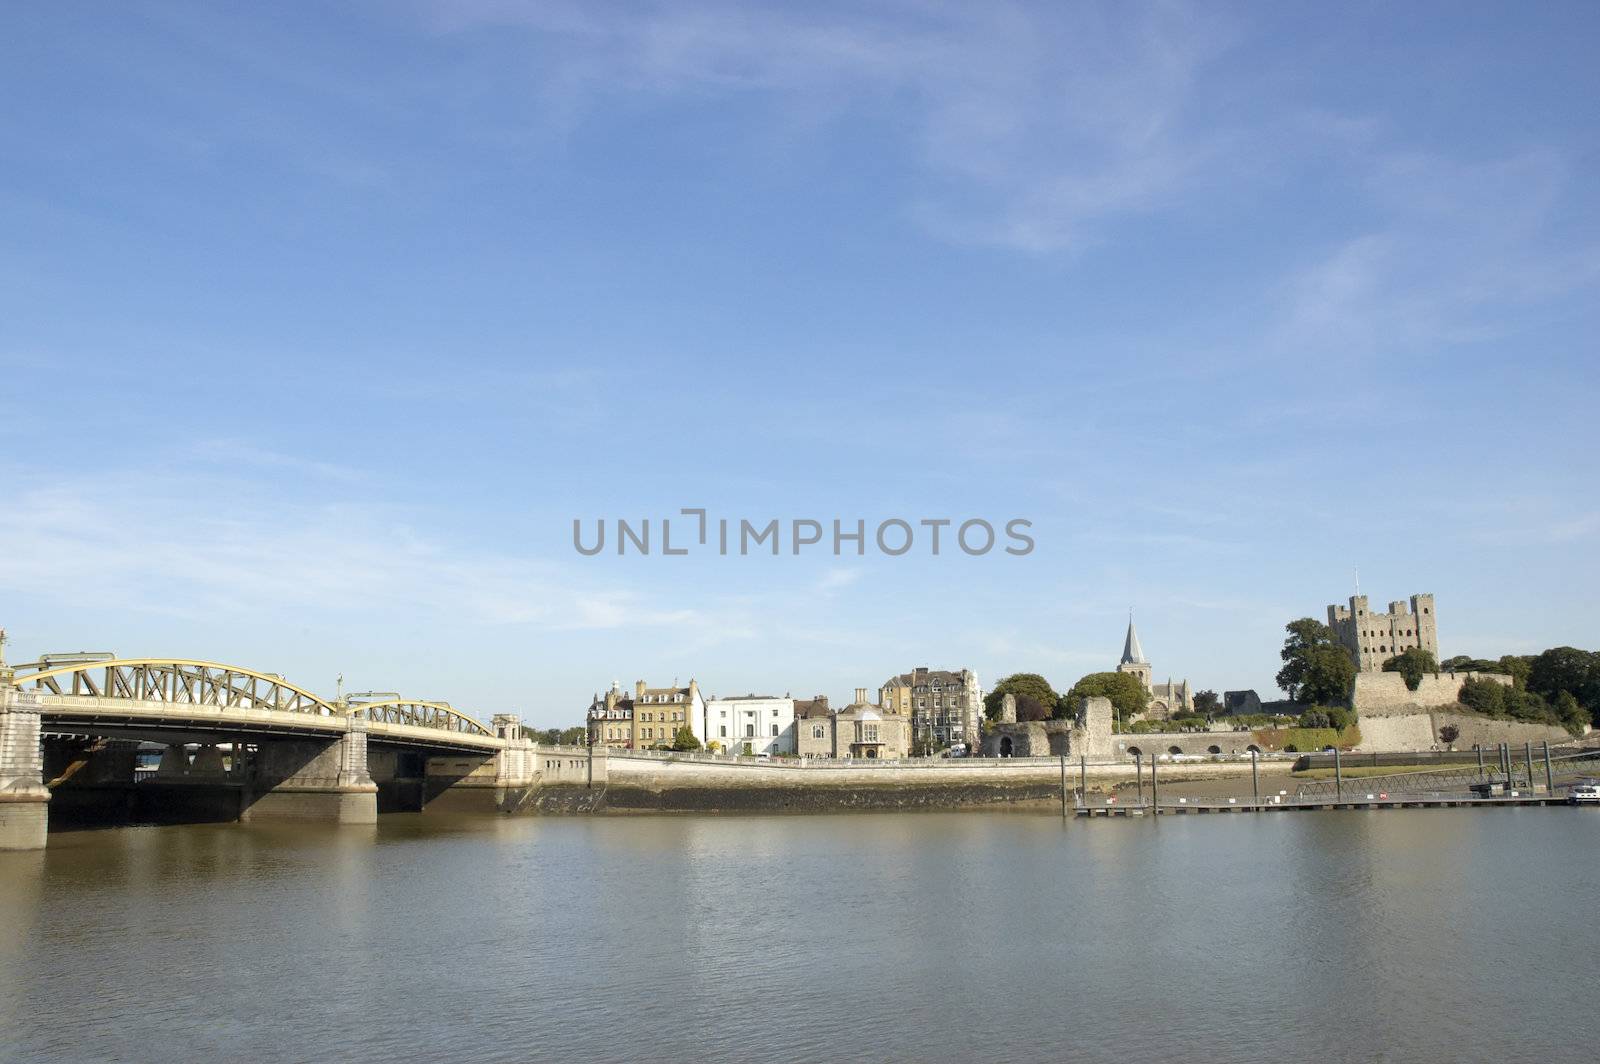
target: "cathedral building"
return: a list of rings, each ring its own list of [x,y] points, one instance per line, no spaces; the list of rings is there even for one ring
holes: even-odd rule
[[[1192,693],[1188,679],[1174,682],[1170,678],[1164,683],[1153,683],[1153,670],[1142,649],[1130,611],[1129,621],[1121,660],[1115,671],[1135,675],[1152,697],[1145,716],[1149,719],[1165,719],[1190,713],[1193,709]]]

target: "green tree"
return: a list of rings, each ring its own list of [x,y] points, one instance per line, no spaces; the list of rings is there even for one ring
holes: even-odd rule
[[[584,745],[587,740],[587,729],[583,726],[574,726],[561,731],[559,735],[559,742],[564,745]]]
[[[1525,655],[1506,655],[1498,659],[1499,670],[1495,670],[1512,676],[1514,685],[1519,688],[1526,688],[1533,660],[1533,656]]]
[[[1001,680],[984,697],[985,716],[991,721],[999,721],[1003,696],[1009,692],[1016,698],[1018,721],[1035,721],[1051,719],[1061,698],[1040,674],[1020,673],[1008,676]]]
[[[679,728],[675,733],[671,748],[676,751],[693,751],[701,749],[702,745],[689,726],[685,725]]]
[[[1439,728],[1438,733],[1438,737],[1440,741],[1448,746],[1452,744],[1459,738],[1460,730],[1458,726],[1452,725],[1444,725]]]
[[[1119,724],[1126,724],[1129,719],[1143,713],[1147,709],[1150,696],[1139,679],[1131,673],[1101,672],[1082,676],[1059,702],[1055,715],[1059,720],[1075,716],[1082,698],[1101,696],[1111,700]]]
[[[1590,723],[1592,716],[1570,691],[1562,691],[1557,697],[1553,709],[1561,724],[1573,735],[1581,735],[1584,725]]]
[[[1578,702],[1592,710],[1600,706],[1600,654],[1569,647],[1558,647],[1544,651],[1532,660],[1526,682],[1527,688],[1553,703],[1562,692],[1570,692]]]
[[[1331,628],[1311,618],[1303,618],[1286,624],[1287,637],[1280,655],[1284,664],[1275,677],[1277,684],[1296,702],[1347,704],[1356,670],[1355,664],[1346,650],[1337,640]]]
[[[1193,708],[1196,713],[1206,717],[1211,717],[1218,713],[1221,708],[1220,698],[1214,690],[1201,690],[1193,697]]]
[[[1458,701],[1477,712],[1490,716],[1503,716],[1505,712],[1505,698],[1508,688],[1499,682],[1485,678],[1474,677],[1463,682],[1458,694]]]
[[[1406,649],[1402,654],[1390,658],[1382,664],[1383,671],[1401,673],[1408,690],[1416,691],[1424,675],[1438,672],[1439,666],[1433,654],[1426,649],[1415,647]]]

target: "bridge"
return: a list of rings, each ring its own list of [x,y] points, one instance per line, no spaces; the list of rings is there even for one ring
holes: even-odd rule
[[[234,665],[188,659],[128,658],[90,654],[56,656],[16,666],[6,666],[0,641],[0,850],[43,847],[52,805],[77,814],[90,807],[155,800],[203,819],[306,819],[372,824],[380,811],[440,806],[495,808],[515,801],[535,780],[534,750],[515,715],[497,714],[487,726],[446,702],[410,699],[391,693],[324,698],[275,674]],[[142,743],[159,743],[164,751],[156,771],[139,771],[136,755]]]

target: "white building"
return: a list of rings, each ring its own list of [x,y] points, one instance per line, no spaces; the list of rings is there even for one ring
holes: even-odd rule
[[[788,697],[750,695],[724,698],[712,698],[706,701],[702,728],[695,733],[703,744],[718,743],[723,752],[754,755],[765,754],[774,755],[795,753],[794,700]]]

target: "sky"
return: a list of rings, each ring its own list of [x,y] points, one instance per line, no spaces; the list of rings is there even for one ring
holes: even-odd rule
[[[916,666],[975,669],[986,688],[1012,671],[1040,671],[1059,688],[1117,663],[1130,607],[1157,678],[1272,696],[1284,624],[1362,591],[1376,603],[1435,593],[1442,654],[1494,655],[1600,644],[1592,605],[1600,595],[1600,350],[1600,122],[1600,9],[1591,3],[1107,4],[885,2],[777,4],[377,0],[323,5],[121,2],[8,6],[0,16],[0,477],[0,616],[12,662],[77,649],[219,661],[282,674],[311,690],[387,689],[545,726],[570,725],[611,681],[698,682],[708,692],[848,696]],[[787,522],[1030,521],[1031,553],[855,553],[789,549]],[[780,553],[661,555],[659,526],[684,508],[786,527]],[[651,554],[575,551],[573,521],[653,524]]]

